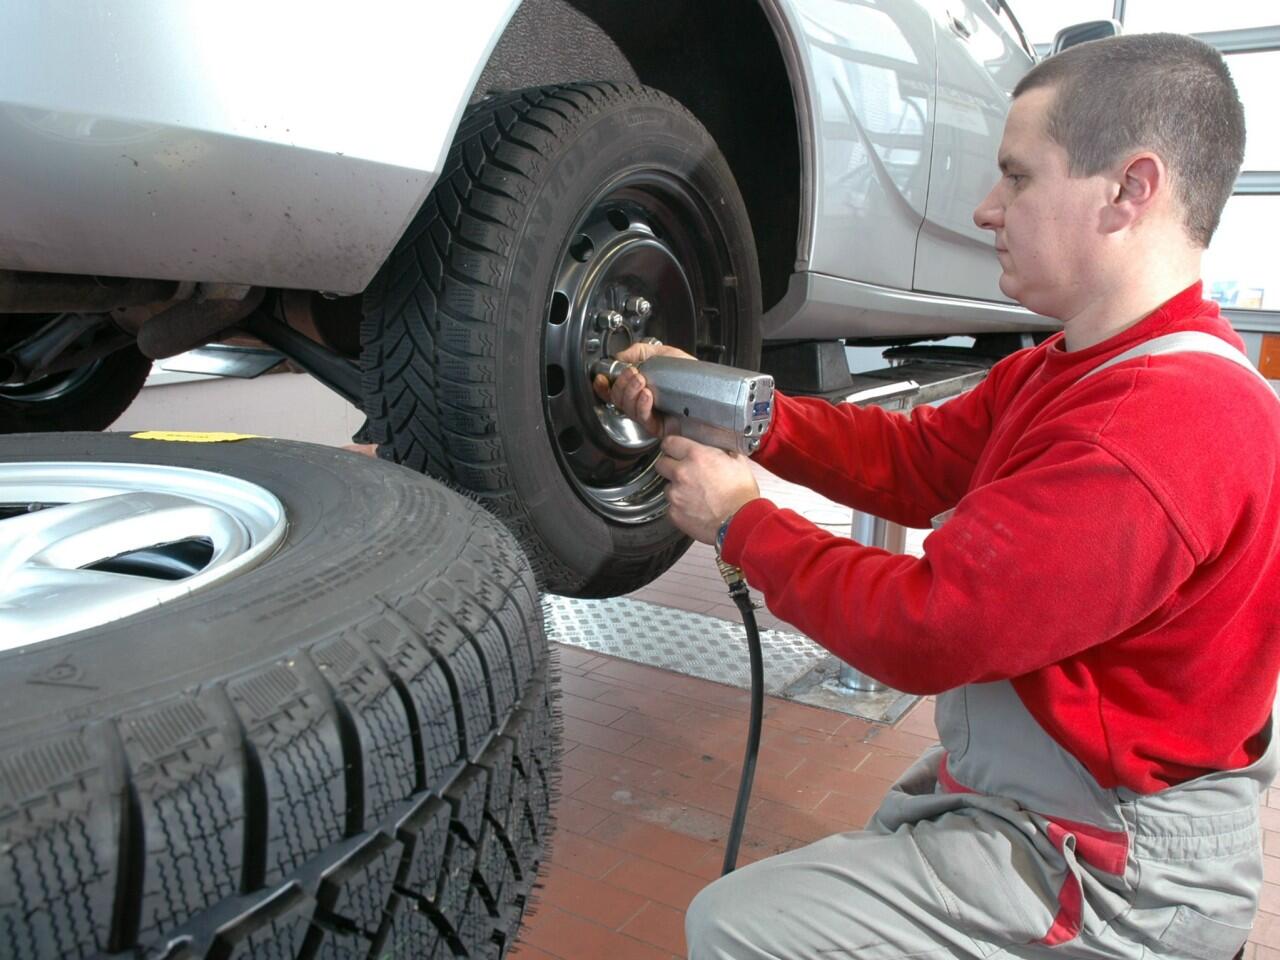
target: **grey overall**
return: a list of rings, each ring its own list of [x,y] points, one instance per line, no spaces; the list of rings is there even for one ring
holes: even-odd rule
[[[1265,754],[1245,769],[1212,773],[1153,794],[1102,788],[1080,763],[1042,730],[1008,681],[965,686],[938,696],[936,717],[941,745],[930,750],[895,783],[865,830],[846,833],[747,866],[702,890],[685,917],[690,960],[808,960],[812,958],[992,957],[1157,958],[1229,960],[1247,939],[1263,881],[1258,802],[1280,765],[1272,715]],[[1205,335],[1234,357],[1190,334],[1153,339],[1105,365],[1147,353],[1194,350],[1245,360],[1225,342]]]

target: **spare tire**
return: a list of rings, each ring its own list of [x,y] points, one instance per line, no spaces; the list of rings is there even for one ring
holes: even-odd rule
[[[261,439],[205,444],[136,439],[115,433],[0,437],[0,956],[22,960],[107,956],[231,958],[503,956],[512,942],[543,858],[558,751],[553,674],[530,567],[506,530],[476,505],[407,469],[332,449]]]

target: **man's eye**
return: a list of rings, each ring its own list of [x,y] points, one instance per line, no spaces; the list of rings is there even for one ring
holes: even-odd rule
[[[1011,181],[1016,186],[1020,184],[1025,179],[1025,175],[1024,175],[1010,173],[1005,175],[1007,179]]]

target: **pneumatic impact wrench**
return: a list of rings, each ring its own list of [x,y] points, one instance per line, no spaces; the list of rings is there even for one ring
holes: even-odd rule
[[[654,408],[667,419],[667,430],[695,441],[733,453],[749,455],[756,450],[772,422],[774,382],[771,376],[702,361],[669,357],[652,357],[636,367],[654,396]],[[750,660],[751,689],[748,738],[740,782],[723,861],[722,875],[733,871],[736,864],[757,758],[762,721],[763,699],[763,672],[760,639],[747,586],[740,570],[718,558],[720,572],[743,619]],[[592,376],[603,375],[612,383],[629,365],[621,362],[602,360],[592,366]]]

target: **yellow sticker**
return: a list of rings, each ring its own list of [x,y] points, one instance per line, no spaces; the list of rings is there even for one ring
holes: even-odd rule
[[[191,432],[169,431],[146,431],[130,435],[134,439],[153,440],[194,443],[215,443],[236,441],[257,438],[258,435],[249,435],[225,432]]]

